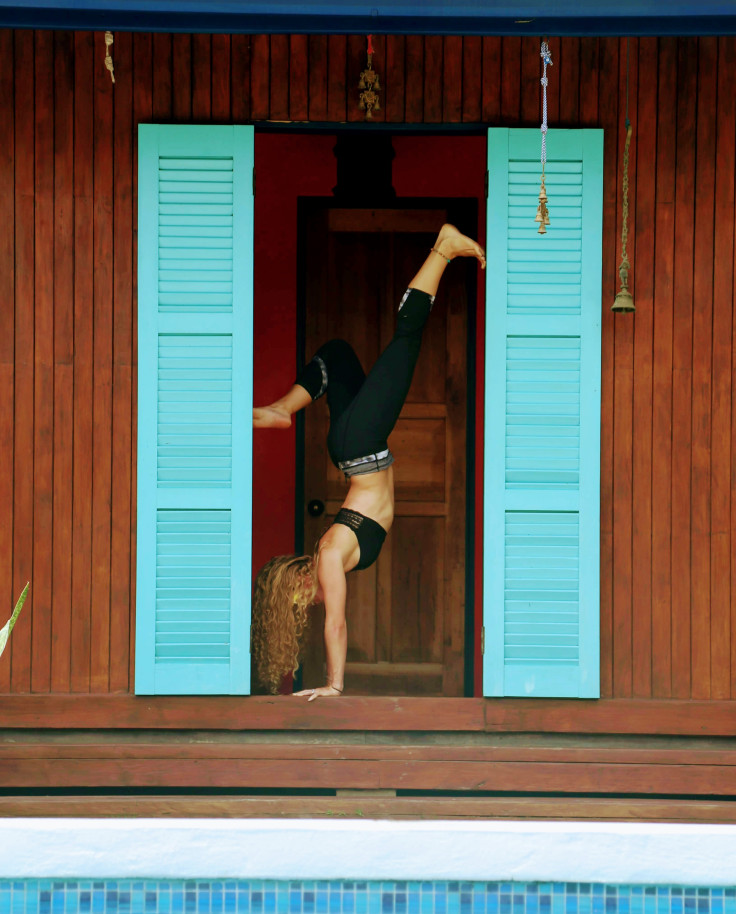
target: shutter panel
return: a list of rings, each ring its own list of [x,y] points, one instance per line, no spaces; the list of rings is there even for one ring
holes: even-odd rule
[[[250,683],[250,601],[252,444],[250,418],[252,391],[253,127],[239,126],[141,125],[139,129],[138,256],[138,483],[136,633],[136,692],[140,694],[248,694]]]
[[[484,527],[484,695],[594,697],[599,696],[599,604],[601,253],[603,136],[600,130],[549,130],[546,181],[551,223],[545,236],[538,234],[535,220],[540,180],[540,134],[538,130],[489,129],[489,154]]]

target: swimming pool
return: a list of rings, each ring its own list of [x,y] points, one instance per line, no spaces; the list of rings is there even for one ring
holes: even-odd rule
[[[729,825],[677,825],[605,822],[296,820],[148,819],[7,819],[0,821],[0,914],[736,914],[736,827]]]

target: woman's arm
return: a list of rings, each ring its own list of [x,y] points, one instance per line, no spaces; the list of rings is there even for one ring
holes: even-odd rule
[[[310,701],[321,696],[336,696],[342,693],[344,686],[344,674],[347,650],[346,601],[346,580],[341,549],[327,545],[320,549],[318,565],[318,578],[324,596],[325,614],[324,634],[327,663],[327,685],[317,689],[311,689],[296,693],[300,696],[307,696]]]

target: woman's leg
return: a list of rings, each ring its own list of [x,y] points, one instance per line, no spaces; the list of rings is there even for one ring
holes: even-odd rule
[[[365,374],[358,358],[351,346],[345,341],[337,339],[330,341],[319,348],[310,362],[306,364],[290,390],[283,397],[266,407],[254,408],[253,413],[253,427],[267,427],[288,428],[291,424],[291,416],[326,392],[331,422],[335,421],[347,408],[363,384]]]
[[[340,423],[333,427],[331,448],[344,459],[351,459],[379,451],[386,447],[386,440],[393,429],[409,391],[420,350],[423,331],[441,278],[449,262],[459,256],[474,256],[485,268],[485,255],[480,245],[458,231],[454,226],[446,225],[441,230],[433,249],[411,282],[399,310],[394,336],[377,360]]]

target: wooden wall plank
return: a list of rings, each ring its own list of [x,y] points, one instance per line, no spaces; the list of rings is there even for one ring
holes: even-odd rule
[[[308,82],[307,100],[308,104],[308,120],[313,121],[325,121],[327,117],[327,88],[328,41],[326,35],[309,35],[308,40],[308,59],[309,63],[307,76]]]
[[[92,433],[93,387],[92,363],[93,349],[93,179],[93,39],[91,34],[78,32],[75,37],[74,161],[79,164],[74,170],[75,220],[74,251],[74,352],[73,529],[71,691],[88,692],[90,685],[91,571],[92,514]]]
[[[32,458],[33,470],[33,531],[50,531],[53,525],[53,374],[54,316],[53,312],[54,190],[53,33],[49,31],[37,31],[34,35],[34,95],[35,117],[34,159],[35,165],[34,207],[35,211],[34,278],[34,329],[33,376],[34,441]],[[34,535],[33,558],[33,586],[34,592],[31,661],[31,690],[43,692],[50,690],[51,642],[53,584],[52,575],[52,552],[45,537]]]
[[[211,116],[213,121],[222,123],[231,121],[231,84],[230,80],[231,68],[231,36],[224,34],[216,34],[211,36],[212,42],[211,52],[212,58]]]
[[[613,534],[613,475],[614,453],[613,422],[614,360],[614,317],[608,304],[614,298],[616,270],[618,266],[615,239],[616,213],[618,110],[618,42],[614,39],[608,38],[601,41],[600,121],[604,131],[603,230],[602,272],[603,276],[602,290],[601,437],[601,601],[600,614],[601,652],[601,697],[610,697],[613,693]]]
[[[192,118],[192,36],[188,34],[175,34],[172,38],[172,111],[174,120],[182,122],[189,122]]]
[[[405,119],[407,123],[421,123],[423,119],[424,63],[424,40],[422,36],[406,36],[406,52]]]
[[[15,118],[15,311],[14,487],[13,594],[19,594],[27,581],[33,580],[33,451],[34,447],[33,408],[34,384],[34,314],[34,128],[33,117]],[[31,686],[31,643],[34,595],[29,593],[24,619],[15,626],[10,647],[12,691],[29,691]],[[16,67],[15,94],[15,112],[34,112],[34,37],[32,32],[17,30],[14,34]]]
[[[231,107],[233,122],[240,123],[249,120],[251,116],[251,54],[252,40],[250,35],[233,35],[231,45],[232,49],[231,62],[232,77],[231,75],[232,95]]]
[[[580,40],[579,62],[580,70],[579,103],[579,116],[580,126],[589,127],[598,127],[598,108],[600,68],[599,51],[599,38],[585,37]]]
[[[697,134],[694,245],[693,307],[692,443],[691,502],[692,536],[691,554],[692,570],[691,632],[692,698],[706,698],[710,697],[711,663],[710,653],[711,553],[711,401],[713,305],[713,269],[716,113],[712,100],[716,98],[717,80],[717,38],[700,38],[698,44]]]
[[[114,144],[113,175],[113,239],[112,316],[113,329],[112,374],[112,437],[111,468],[112,472],[110,552],[110,622],[109,687],[111,691],[127,691],[129,684],[129,646],[133,605],[130,599],[131,562],[130,533],[133,522],[131,514],[132,418],[132,348],[133,276],[134,266],[132,245],[133,229],[133,154],[132,144],[133,106],[133,87],[129,80],[123,87],[116,84],[113,129]],[[117,59],[126,71],[132,70],[133,47],[131,33],[119,33],[117,44]]]
[[[152,116],[156,121],[167,121],[172,117],[173,107],[173,89],[172,82],[174,74],[173,61],[173,44],[171,35],[163,33],[155,33],[152,37],[152,54],[153,78],[152,97],[153,101]],[[136,44],[145,47],[144,35],[136,35]],[[144,51],[144,59],[147,59]]]
[[[540,80],[542,75],[542,62],[540,52],[540,40],[535,37],[522,37],[521,42],[521,60],[520,113],[521,123],[529,126],[542,124],[542,89]],[[548,83],[555,74],[554,64],[547,69]]]
[[[439,123],[442,119],[442,97],[443,91],[442,80],[440,76],[443,72],[444,60],[443,36],[433,35],[424,37],[424,94],[423,119],[424,123]]]
[[[730,644],[733,636],[730,617],[731,587],[730,529],[732,507],[730,486],[732,389],[731,385],[733,320],[734,232],[735,179],[733,164],[736,160],[736,95],[728,88],[729,75],[736,65],[736,45],[733,41],[720,39],[718,47],[718,111],[716,145],[716,176],[714,222],[716,229],[714,238],[712,392],[711,523],[711,598],[710,602],[711,696],[717,699],[730,697],[732,674]]]
[[[673,349],[672,566],[677,576],[677,586],[672,588],[672,697],[689,697],[691,693],[691,515],[692,383],[693,267],[697,73],[697,42],[692,39],[679,39],[678,44],[677,98],[677,153],[675,183],[676,195],[675,224]]]
[[[481,103],[482,120],[491,126],[500,124],[501,110],[501,89],[502,39],[497,36],[483,36],[482,41]]]
[[[656,180],[656,95],[650,90],[657,80],[657,40],[652,38],[639,40],[638,75],[636,84],[639,88],[635,110],[630,110],[630,118],[635,116],[636,136],[631,154],[636,156],[636,184],[631,187],[630,205],[634,211],[632,242],[635,255],[632,291],[637,312],[634,320],[633,475],[633,495],[632,544],[634,559],[632,573],[633,592],[632,597],[632,694],[636,697],[652,695],[652,482],[653,462],[651,430],[652,426],[653,366],[653,299],[655,224],[650,214],[654,212]]]
[[[251,40],[250,93],[250,115],[255,121],[265,120],[269,115],[271,70],[270,65],[270,49],[271,43],[268,35],[252,35]]]
[[[361,122],[365,120],[365,112],[359,108],[359,86],[360,74],[366,66],[367,60],[367,40],[365,35],[349,35],[347,39],[346,78],[345,88],[346,96],[347,120],[351,122]],[[374,115],[374,119],[383,119],[384,113],[382,109]]]
[[[615,314],[614,319],[614,402],[613,435],[614,439],[613,484],[614,537],[613,544],[613,593],[614,603],[613,626],[613,695],[621,697],[631,697],[633,688],[632,648],[633,644],[632,612],[633,562],[632,546],[633,524],[633,400],[634,378],[633,352],[634,324],[629,314]],[[619,115],[617,127],[618,147],[616,230],[616,263],[620,260],[620,240],[623,223],[622,212],[622,166],[626,132],[622,116],[625,103],[626,85],[626,70],[619,67]],[[634,195],[636,186],[636,157],[630,155],[629,174],[631,199]],[[627,251],[632,268],[635,272],[635,248],[629,243]],[[636,67],[636,42],[632,41],[630,66],[633,71]],[[629,229],[635,238],[634,210],[629,211]],[[619,41],[620,60],[626,39]],[[634,99],[629,99],[630,116],[635,117],[635,112],[631,110]]]
[[[656,470],[652,479],[652,639],[653,646],[652,669],[652,696],[665,699],[671,695],[672,681],[672,641],[671,598],[673,583],[671,558],[672,520],[672,388],[674,236],[677,42],[672,38],[659,39],[657,145],[656,182],[654,291],[653,364],[653,403],[652,432],[653,446],[656,450]]]
[[[559,111],[560,127],[578,126],[578,119],[581,88],[580,83],[580,38],[571,38],[562,43],[561,58],[557,74],[560,85],[560,96]]]
[[[447,123],[457,123],[462,120],[463,98],[463,36],[445,36],[443,40],[442,85],[442,122]]]
[[[73,428],[73,284],[74,280],[73,259],[68,253],[73,250],[74,228],[74,154],[73,137],[74,111],[74,33],[61,31],[54,34],[54,238],[53,302],[54,312],[53,359],[53,513],[52,566],[53,590],[52,594],[50,691],[68,691],[70,686],[72,538]]]
[[[514,126],[518,124],[520,117],[521,87],[521,38],[515,37],[503,37],[502,42],[500,85],[501,89],[501,108],[500,113],[502,124],[506,126]]]
[[[90,687],[93,692],[106,691],[109,687],[110,663],[110,614],[112,458],[112,408],[113,260],[113,87],[108,72],[100,66],[94,66],[94,113],[93,136],[94,147],[93,212],[93,342],[92,511],[91,646]],[[95,58],[104,57],[104,35],[95,34]]]
[[[192,118],[196,121],[210,121],[211,115],[212,57],[211,38],[210,34],[196,34],[191,36],[192,100]]]
[[[0,398],[0,465],[6,468],[0,476],[0,592],[0,606],[4,610],[13,607],[14,582],[13,577],[13,534],[14,382],[14,358],[15,318],[14,297],[15,235],[14,231],[15,211],[15,112],[14,83],[15,79],[14,34],[8,29],[0,31],[0,135],[6,139],[0,146],[0,223],[7,228],[0,235],[0,301],[7,303],[0,310],[0,383],[5,394]],[[0,691],[10,691],[10,645],[5,663],[0,664]]]
[[[481,120],[482,84],[482,38],[478,36],[464,36],[462,40],[462,122],[477,122]]]
[[[327,102],[327,120],[332,121],[344,122],[347,118],[346,111],[347,40],[345,36],[332,35],[328,36],[328,79]]]
[[[402,122],[405,118],[405,57],[406,40],[404,36],[390,36],[386,36],[384,94],[385,120],[389,122]]]
[[[289,76],[290,68],[289,45],[289,35],[270,35],[270,50],[269,61],[270,73],[269,96],[269,110],[268,119],[278,121],[285,121],[289,119]]]
[[[290,35],[289,40],[289,119],[295,121],[307,121],[309,117],[309,98],[310,86],[309,73],[310,69],[309,46],[309,38],[305,35]]]

